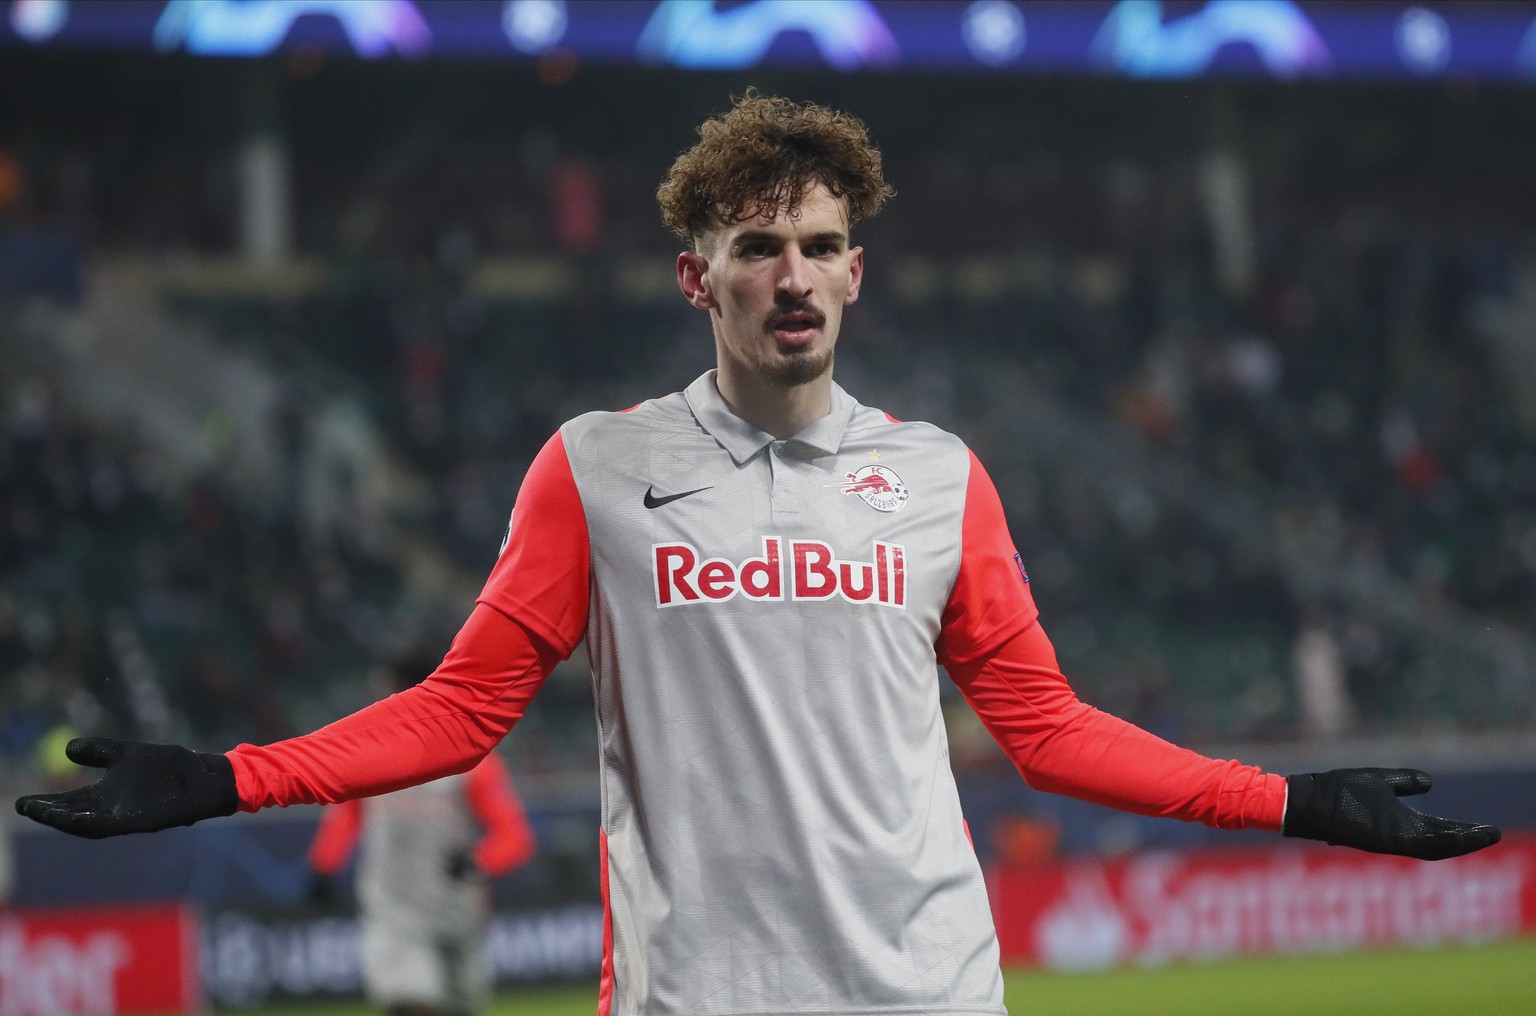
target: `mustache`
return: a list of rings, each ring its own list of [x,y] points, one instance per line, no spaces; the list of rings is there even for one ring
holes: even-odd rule
[[[774,330],[785,318],[794,315],[804,316],[813,326],[819,328],[825,325],[826,317],[824,313],[807,301],[798,301],[793,304],[777,307],[773,313],[769,315],[765,321],[765,328],[770,331]]]

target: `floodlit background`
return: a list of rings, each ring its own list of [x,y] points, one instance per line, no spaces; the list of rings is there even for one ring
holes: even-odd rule
[[[707,325],[679,296],[653,190],[698,123],[749,87],[849,109],[870,124],[899,197],[858,233],[869,272],[840,344],[838,379],[865,403],[959,432],[991,470],[1063,667],[1085,699],[1190,747],[1288,772],[1360,764],[1420,765],[1440,777],[1428,807],[1516,833],[1474,864],[1358,866],[1276,841],[1130,817],[1029,791],[949,688],[953,764],[993,889],[1010,965],[1079,970],[1218,957],[1519,940],[1536,925],[1536,738],[1536,5],[1525,3],[1055,2],[631,2],[0,0],[0,752],[11,791],[82,782],[60,751],[73,730],[219,749],[302,733],[378,697],[380,662],[402,651],[444,649],[490,570],[526,463],[563,419],[679,389],[713,362]],[[308,907],[302,856],[317,813],[299,808],[106,844],[13,827],[16,913],[43,922],[70,907],[171,908],[200,947],[202,999],[220,1008],[357,995],[351,910]],[[502,984],[568,983],[589,1000],[599,952],[595,729],[586,670],[578,652],[503,746],[541,837],[538,861],[497,884],[496,964]],[[0,931],[0,993],[37,969],[41,931]],[[1470,993],[1519,979],[1482,973]]]

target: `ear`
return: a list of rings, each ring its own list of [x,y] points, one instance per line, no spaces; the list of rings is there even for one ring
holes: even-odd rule
[[[708,310],[716,308],[717,304],[712,294],[708,274],[708,261],[703,255],[690,251],[683,251],[678,257],[676,268],[678,284],[687,301],[697,308]]]
[[[863,247],[853,247],[850,252],[849,270],[850,274],[850,285],[844,299],[844,305],[853,304],[858,298],[862,279],[863,267]]]

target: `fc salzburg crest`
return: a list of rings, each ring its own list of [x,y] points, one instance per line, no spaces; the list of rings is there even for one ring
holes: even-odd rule
[[[900,510],[907,502],[910,492],[895,471],[884,465],[870,464],[845,474],[846,480],[838,484],[844,494],[855,494],[866,504],[878,511],[890,513]]]

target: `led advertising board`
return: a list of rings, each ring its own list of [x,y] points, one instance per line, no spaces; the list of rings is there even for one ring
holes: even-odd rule
[[[308,48],[366,59],[462,58],[528,60],[556,51],[583,61],[711,70],[771,67],[822,68],[842,72],[920,70],[1036,74],[1085,74],[1147,78],[1238,76],[1283,79],[1370,78],[1536,81],[1536,3],[1309,2],[1305,0],[1117,0],[526,0],[0,0],[0,47],[108,49],[224,57],[258,57]]]

